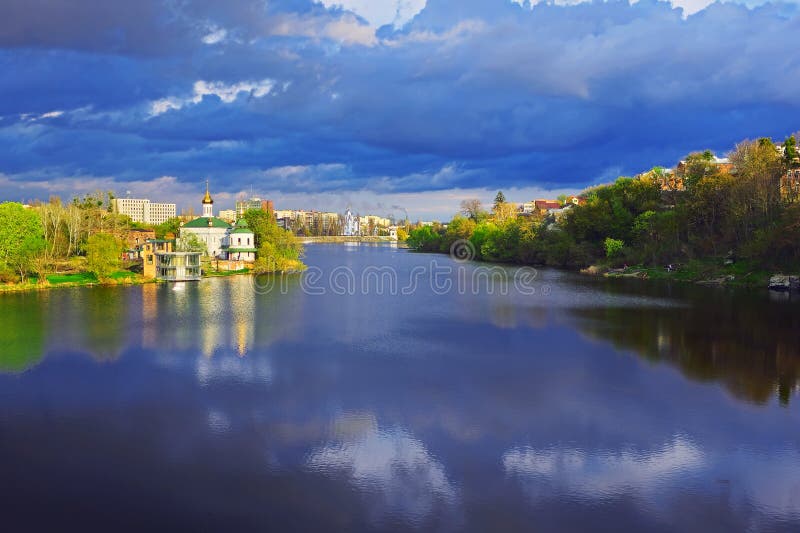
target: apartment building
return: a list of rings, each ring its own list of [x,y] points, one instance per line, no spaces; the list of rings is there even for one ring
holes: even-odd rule
[[[160,203],[154,203],[147,199],[116,198],[112,200],[112,210],[116,213],[128,216],[135,222],[140,223],[158,225],[176,216],[176,204]]]

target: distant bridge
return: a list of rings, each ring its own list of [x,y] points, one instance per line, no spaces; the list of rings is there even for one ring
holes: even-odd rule
[[[324,243],[396,243],[397,239],[387,236],[320,236],[316,237],[297,237],[298,241],[303,244]]]

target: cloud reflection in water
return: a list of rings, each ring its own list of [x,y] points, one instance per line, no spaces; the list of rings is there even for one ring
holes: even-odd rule
[[[417,525],[443,507],[452,514],[458,502],[458,489],[447,477],[443,465],[430,454],[424,444],[401,428],[380,429],[373,414],[350,414],[337,420],[334,425],[334,441],[314,451],[308,456],[306,464],[309,469],[333,476],[344,473],[354,485],[369,498],[379,500],[371,506],[378,521],[385,515],[396,516]]]

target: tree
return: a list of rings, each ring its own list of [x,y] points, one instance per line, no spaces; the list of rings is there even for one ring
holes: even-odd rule
[[[258,250],[257,259],[254,265],[254,271],[258,273],[296,271],[304,270],[305,266],[300,259],[303,253],[303,247],[292,232],[279,226],[272,215],[265,211],[253,209],[245,212],[244,217],[255,238],[255,243]]]
[[[207,244],[201,240],[195,233],[189,233],[184,237],[177,239],[176,246],[176,251],[183,252],[200,252],[207,255]]]
[[[495,221],[499,224],[504,224],[508,221],[512,220],[516,217],[517,213],[517,208],[515,204],[511,203],[502,203],[495,206],[494,217]]]
[[[0,205],[0,267],[12,268],[19,274],[21,281],[25,281],[25,276],[31,269],[33,260],[46,246],[44,235],[44,230],[39,214],[32,210],[26,208],[19,203],[7,202]]]
[[[124,249],[124,243],[111,234],[105,233],[96,233],[88,238],[84,248],[86,253],[88,270],[96,275],[98,279],[104,279],[109,277],[113,273],[121,268],[122,264],[121,255]]]
[[[177,236],[180,231],[181,222],[179,218],[173,217],[160,224],[155,227],[155,232],[156,238],[160,239],[164,239],[168,238],[170,234],[173,236]]]
[[[498,206],[499,205],[504,204],[506,203],[506,199],[502,191],[498,191],[495,198],[494,203],[494,209],[496,210]]]
[[[604,246],[606,253],[607,258],[612,259],[620,255],[624,247],[624,243],[622,240],[614,239],[609,237],[604,240]]]
[[[795,168],[800,167],[800,154],[798,154],[796,139],[794,135],[790,135],[783,143],[784,152],[783,157],[786,168]]]
[[[468,199],[461,202],[460,209],[461,214],[475,222],[480,222],[485,218],[486,214],[481,202],[479,199]]]

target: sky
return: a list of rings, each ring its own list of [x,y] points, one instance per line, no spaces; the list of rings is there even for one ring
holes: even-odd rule
[[[65,199],[99,189],[198,209],[208,179],[218,208],[231,208],[236,197],[252,194],[274,200],[277,208],[300,208],[400,215],[407,210],[411,219],[449,219],[463,199],[477,197],[489,203],[499,188],[514,202],[569,193],[658,165],[673,166],[689,152],[709,148],[722,155],[743,139],[770,136],[780,140],[800,128],[800,56],[791,45],[800,31],[800,13],[796,2],[676,0],[530,2],[523,0],[140,0],[2,0],[0,8],[0,200],[24,201],[58,194]]]

